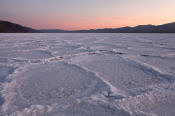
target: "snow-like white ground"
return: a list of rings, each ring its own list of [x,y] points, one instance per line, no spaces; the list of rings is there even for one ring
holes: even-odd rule
[[[175,34],[0,34],[0,116],[173,116],[175,113]]]

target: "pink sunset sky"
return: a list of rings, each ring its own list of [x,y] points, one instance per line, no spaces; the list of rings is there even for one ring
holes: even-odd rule
[[[57,29],[74,30],[85,29],[108,28],[116,28],[124,26],[135,26],[141,24],[152,24],[157,25],[161,24],[175,21],[175,13],[174,15],[175,7],[175,0],[27,0],[0,0],[0,20],[6,20],[20,24],[38,29]]]

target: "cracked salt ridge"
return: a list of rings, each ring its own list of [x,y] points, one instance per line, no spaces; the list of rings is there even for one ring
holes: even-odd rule
[[[12,52],[6,52],[8,53],[4,52],[6,53],[0,52],[1,57],[4,58],[2,57],[9,58],[22,58],[26,59],[24,58],[29,59],[34,59],[41,58],[39,59],[46,58],[53,57],[51,53],[52,52],[47,51],[43,51],[39,50],[41,51],[37,51],[23,52],[19,51],[21,52],[14,52],[16,53]]]
[[[115,93],[115,91],[117,91],[115,87],[114,87],[108,82],[104,80],[103,81],[111,88],[112,92],[110,91],[104,92],[104,94],[106,97],[110,97],[114,95],[111,95]],[[77,55],[72,55],[75,56],[80,54],[75,54]],[[89,53],[87,54],[91,54],[91,53]],[[93,54],[95,53],[92,53],[92,55]],[[118,97],[120,97],[119,95]],[[84,54],[84,53],[83,52],[83,54]],[[82,54],[81,53],[81,55],[82,55]],[[14,72],[14,74],[15,74],[15,73]]]
[[[44,106],[38,106],[37,104],[35,108],[35,104],[34,107],[32,106],[34,109],[33,109],[35,111],[36,110],[36,112],[39,112],[40,110],[43,110],[43,108],[45,109],[45,108],[48,108]],[[12,113],[12,115],[14,114],[15,115],[15,114],[18,115],[18,114],[24,114],[21,112],[19,111]],[[111,96],[111,92],[108,91],[106,95],[106,97],[111,97],[109,96],[109,92]],[[30,109],[27,109],[25,108],[23,112],[25,113],[25,112],[30,111]],[[107,84],[112,88],[112,90],[117,90],[114,88],[107,82]],[[125,111],[118,111],[118,112],[123,112],[123,115],[127,113]],[[41,111],[41,114],[46,111],[45,110],[44,111]],[[39,108],[38,111],[37,111],[37,107]],[[92,72],[87,72],[88,74]],[[104,107],[108,107],[108,106],[104,106]],[[69,111],[64,113],[68,113]],[[104,93],[104,96],[105,96],[105,93]],[[26,113],[26,115],[29,113]],[[116,110],[116,109],[114,111]],[[77,67],[78,68],[78,67]],[[87,96],[86,97],[87,97]],[[98,106],[97,107],[98,107]],[[36,109],[35,109],[36,108]],[[40,108],[41,108],[41,109]],[[111,109],[111,108],[110,108]],[[32,109],[31,109],[32,110]],[[106,109],[107,110],[107,109]],[[125,112],[125,113],[124,112]],[[17,113],[17,114],[16,113]],[[30,113],[29,114],[30,114]]]
[[[132,113],[132,114],[137,112],[134,111],[140,111],[155,114],[159,116],[171,115],[175,113],[174,108],[175,105],[173,104],[175,100],[175,83],[170,83],[172,84],[161,84],[153,86],[151,86],[148,88],[147,89],[145,88],[143,93],[142,94],[134,95],[136,96],[131,96],[127,98],[120,99],[115,101],[115,103],[121,107],[123,107],[129,111],[133,112]]]
[[[95,74],[97,78],[99,78],[110,87],[110,91],[105,91],[99,94],[100,93],[94,94],[92,94],[90,98],[86,98],[85,96],[85,98],[90,100],[91,101],[92,99],[92,102],[95,101],[105,107],[107,107],[104,105],[106,104],[108,108],[109,106],[112,110],[113,109],[117,110],[118,108],[120,109],[124,109],[122,110],[129,113],[124,115],[144,115],[155,116],[154,114],[150,113],[143,112],[139,110],[137,110],[133,111],[129,109],[125,106],[121,104],[115,104],[120,102],[118,101],[124,101],[126,99],[130,98],[131,96],[126,95],[122,90],[122,92],[115,87],[109,82],[103,78],[99,76],[97,72],[91,71],[90,72]],[[136,96],[138,96],[143,94],[143,90],[138,89],[139,91],[139,95],[138,92]],[[88,71],[89,73],[89,70],[87,68],[83,67],[83,69]],[[131,93],[136,93],[136,90],[133,90],[130,94],[132,95]],[[83,97],[79,102],[83,101],[84,99]],[[113,103],[114,101],[114,105]],[[104,102],[105,104],[103,104]],[[82,66],[81,67],[82,69]]]
[[[113,97],[117,99],[119,99],[127,96],[125,94],[124,92],[119,90],[115,87],[108,81],[106,80],[98,74],[98,72],[91,71],[87,68],[81,66],[77,64],[73,64],[76,65],[78,65],[76,66],[83,68],[81,69],[88,71],[86,72],[94,73],[92,74],[96,75],[97,78],[101,79],[104,83],[110,87],[110,91],[104,91],[102,94],[106,97]]]
[[[134,92],[131,92],[131,93],[136,93],[137,95],[139,95],[139,93],[143,92],[144,93],[144,91],[147,93],[146,91],[148,90],[146,88],[144,89],[144,88],[141,88],[141,89],[139,88],[136,90],[132,88]],[[126,41],[128,40],[127,37],[126,38],[123,38],[123,40],[121,40],[119,38],[116,38],[116,37],[119,37],[115,35],[115,38],[113,38],[118,41],[118,39],[121,41],[123,41],[124,43],[122,43],[122,46],[127,46],[127,44],[124,44],[124,43],[127,43],[131,41]],[[36,111],[37,112],[35,109],[36,106],[36,109],[38,109],[39,110],[40,108],[43,109],[41,108],[42,107],[42,105],[41,106],[35,105],[28,108],[32,110],[29,110],[31,113],[32,111]],[[101,41],[102,40],[102,42],[106,42],[106,41],[104,41],[105,39],[103,39],[103,37],[101,38],[101,36],[99,36],[100,37],[100,39],[96,38],[97,39]],[[149,38],[145,38],[145,39],[140,39],[140,37],[139,38],[134,38],[134,39],[138,39],[138,40],[147,40],[148,39],[149,40]],[[23,38],[25,38],[25,36],[21,38],[21,40],[16,43],[21,42],[21,40],[23,40]],[[167,35],[166,35],[166,40],[169,40],[169,38],[167,37]],[[97,105],[96,107],[93,108],[96,109],[98,107],[101,107]],[[103,110],[108,109],[108,107],[105,107]],[[107,38],[110,40],[110,37],[107,36]],[[151,40],[151,43],[153,41],[154,44],[154,41],[153,41],[154,39]],[[134,46],[131,46],[131,47],[134,47],[135,46],[137,48],[137,46],[134,45]],[[68,113],[71,109],[67,110]],[[33,39],[38,39],[38,38],[33,38]],[[72,113],[69,114],[69,115],[72,115]],[[107,41],[107,43],[111,41]],[[165,71],[161,69],[161,71]],[[173,43],[174,41],[170,42]],[[160,36],[157,36],[159,38]],[[17,39],[15,39],[15,42]],[[160,86],[163,86],[160,84]],[[148,91],[151,91],[150,89]],[[166,108],[163,108],[163,109],[166,109]],[[26,110],[26,113],[28,110]],[[80,111],[80,110],[77,110],[77,111]],[[141,111],[138,111],[138,112],[141,112]],[[175,37],[173,36],[172,38]],[[111,53],[108,52],[109,54]],[[82,36],[84,38],[84,36]],[[125,37],[124,35],[123,37]],[[130,36],[128,36],[130,38]],[[71,39],[69,39],[70,41]],[[130,43],[131,45],[132,43]],[[169,43],[167,45],[169,45]],[[44,60],[43,62],[45,62]],[[158,97],[157,99],[159,99]],[[148,105],[147,107],[149,107]],[[40,110],[42,112],[42,110]],[[66,112],[64,112],[66,114]],[[81,41],[84,42],[84,41]],[[162,43],[162,42],[159,42]],[[156,85],[156,82],[155,85]],[[167,83],[164,83],[167,84]],[[144,101],[147,102],[147,101]],[[152,36],[151,37],[152,38]],[[143,52],[143,53],[145,53]],[[53,62],[51,61],[51,62]],[[170,84],[170,85],[172,85]],[[151,88],[151,89],[153,89]],[[163,90],[161,89],[161,90]],[[131,101],[133,101],[131,100]],[[133,102],[133,103],[135,103]],[[83,105],[83,103],[82,104]],[[166,107],[166,105],[165,106]],[[77,106],[77,107],[79,107]],[[80,106],[80,107],[82,107]],[[162,107],[164,107],[162,106]],[[88,110],[90,112],[90,111]],[[100,111],[98,110],[98,111]],[[82,115],[80,114],[80,115]],[[79,36],[78,36],[79,37]],[[131,36],[132,37],[132,36]],[[147,37],[147,36],[146,36]],[[162,36],[161,36],[162,37]],[[17,37],[18,38],[18,37]],[[142,38],[142,37],[141,38]],[[40,39],[40,38],[39,38]],[[42,38],[43,39],[43,38]],[[46,39],[46,38],[45,39]],[[156,39],[156,38],[155,38]],[[164,39],[165,39],[165,38]],[[124,39],[125,39],[125,40]],[[79,41],[79,40],[78,41]],[[123,40],[124,40],[124,41]],[[157,41],[157,40],[156,41]],[[23,42],[23,41],[22,41]],[[113,41],[112,41],[113,42]],[[53,44],[52,44],[53,45]],[[90,44],[89,45],[90,45]],[[138,44],[137,44],[138,45]],[[102,47],[103,48],[103,47]],[[128,52],[127,52],[128,53]],[[171,53],[171,52],[170,52]],[[64,59],[64,58],[63,59]],[[47,59],[46,59],[47,60]],[[149,63],[148,63],[149,64]],[[155,70],[156,71],[156,70]],[[158,71],[157,71],[158,72]],[[154,87],[153,87],[154,88]],[[172,88],[173,89],[173,88]],[[134,95],[133,95],[134,96]],[[137,100],[137,99],[136,99]],[[161,106],[161,105],[160,106]],[[156,107],[156,106],[155,106]],[[167,111],[168,111],[168,110]],[[22,114],[21,114],[22,115]],[[56,115],[56,114],[55,114]],[[112,114],[111,115],[112,115]]]
[[[138,64],[133,66],[139,67],[138,66],[142,68],[140,69],[144,71],[145,69],[147,73],[148,70],[150,73],[156,75],[154,76],[158,76],[162,77],[159,79],[163,80],[162,79],[166,80],[165,82],[157,85],[158,87],[158,85],[161,87],[158,88],[163,88],[160,86],[164,86],[165,84],[165,87],[167,83],[168,87],[172,85],[173,85],[175,77],[174,79],[174,76],[166,74],[167,73],[164,73],[155,67],[148,65],[144,64],[140,64],[140,63],[134,61],[134,62],[131,60],[129,60],[130,63],[130,61],[132,62],[136,64]],[[143,88],[138,88],[129,90],[130,92],[129,91],[130,96],[126,97],[124,97],[118,100],[126,99],[133,96],[142,96],[142,95],[150,93],[151,90],[152,92],[152,88],[154,92],[156,90],[154,89],[156,86],[156,85],[151,87],[148,86],[148,89],[147,87]],[[92,97],[95,99],[100,99],[96,96]],[[172,86],[172,90],[173,88],[175,86]],[[81,57],[80,59],[82,59]],[[100,77],[99,75],[98,77]],[[159,99],[158,97],[157,99]],[[166,97],[165,98],[166,100]],[[134,103],[133,104],[134,106]]]
[[[85,52],[73,54],[60,56],[54,56],[53,54],[53,57],[46,58],[40,59],[37,58],[33,59],[19,58],[14,58],[4,57],[0,57],[0,63],[24,63],[22,64],[31,63],[43,63],[43,64],[48,62],[52,62],[66,59],[72,59],[70,58],[75,57],[79,55],[92,54],[101,54],[101,53],[100,51],[97,51],[93,52]]]
[[[140,61],[135,59],[136,58],[128,57],[127,55],[122,57],[124,58],[131,61],[136,63],[143,67],[144,67],[150,70],[151,73],[155,73],[155,74],[163,77],[171,82],[174,82],[175,80],[175,76],[167,72],[163,71],[159,68],[153,65],[143,62]]]
[[[0,91],[2,91],[2,86],[3,82],[7,81],[6,80],[6,77],[10,74],[12,74],[14,70],[13,69],[12,67],[8,66],[0,66]],[[0,109],[1,111],[1,107],[4,102],[4,99],[0,93]]]
[[[6,84],[11,82],[13,80],[10,78],[13,74],[14,75],[19,73],[21,69],[20,70],[21,67],[10,64],[11,65],[6,64],[5,66],[4,64],[0,66],[0,115],[2,110],[2,106],[5,102],[5,99],[2,93],[3,93],[3,86]]]
[[[152,65],[138,61],[132,59],[132,61],[141,65],[149,69],[150,69],[151,72],[157,75],[159,75],[168,80],[168,83],[159,84],[151,86],[149,86],[145,88],[139,88],[128,90],[130,91],[129,95],[131,96],[116,100],[116,105],[121,105],[119,106],[124,107],[129,110],[127,111],[132,111],[131,114],[136,113],[136,114],[138,113],[137,111],[144,113],[145,112],[154,112],[153,110],[151,111],[150,111],[152,107],[152,109],[156,109],[154,105],[160,103],[164,104],[166,103],[165,101],[171,102],[170,103],[175,101],[175,88],[174,90],[175,84],[175,79],[174,75],[169,75],[171,74],[162,71],[158,68]],[[161,111],[162,108],[159,107],[161,112],[155,112],[157,114],[162,115],[163,113],[163,116],[168,114],[169,115],[173,115],[170,113],[166,113],[165,114],[166,110]],[[170,111],[175,113],[174,109],[171,108],[171,105],[169,108]],[[147,101],[148,103],[149,106],[143,106],[145,105]],[[150,115],[156,115],[153,113],[149,114],[150,113],[145,113]],[[144,100],[145,102],[145,103],[143,105],[142,104]],[[167,108],[166,108],[167,110],[169,109]],[[130,57],[129,59],[131,60]],[[150,105],[149,103],[150,101]]]
[[[92,90],[95,92],[101,91],[101,88],[103,92],[103,88],[105,90],[106,88],[108,92],[108,90],[106,84],[102,81],[98,80],[99,78],[92,75],[95,75],[90,72],[87,72],[79,67],[75,66],[76,65],[69,65],[68,68],[70,68],[72,66],[74,66],[71,68],[75,67],[77,70],[78,68],[78,71],[82,72],[83,76],[85,73],[86,77],[87,75],[90,79],[93,78],[93,82],[95,85],[92,84],[90,88],[91,88],[90,90],[90,91],[88,90],[91,94],[91,92]],[[36,75],[31,76],[29,75],[30,78],[27,78],[28,77],[26,72],[23,74],[25,74],[25,78],[27,79],[26,82],[24,78],[24,81],[20,80],[19,79],[19,75],[20,76],[19,74],[17,80],[18,78],[18,80],[13,81],[11,86],[12,86],[14,87],[12,87],[12,91],[10,90],[11,92],[9,93],[13,93],[15,94],[13,90],[13,89],[16,90],[13,88],[17,88],[15,86],[20,85],[20,83],[24,84],[24,85],[29,83],[30,86],[33,82],[32,79],[33,81],[32,77],[34,76],[35,77],[35,81],[36,83],[37,79],[40,79],[36,77]],[[11,98],[15,99],[12,96],[14,95],[10,95],[9,98],[7,93],[6,92],[4,97],[7,98],[8,98],[8,103],[6,103],[2,106],[4,106],[4,111],[8,110],[8,107],[9,106],[10,106],[9,108],[12,107],[14,107],[15,110],[16,108],[14,106],[13,104],[8,104],[11,103],[10,97]],[[41,84],[42,82],[46,82],[49,83],[49,80],[47,80],[43,79],[45,80],[40,80],[40,86],[36,87],[38,88],[35,88],[35,91],[39,88],[38,87],[40,88],[41,88],[42,84]],[[29,91],[27,90],[31,88],[27,86],[28,87],[23,87],[21,88],[20,86],[20,88],[25,90],[26,91],[24,92]],[[42,66],[46,67],[49,66],[49,64],[46,64],[44,65]],[[43,89],[46,90],[50,88],[53,88],[51,87]],[[22,107],[24,105],[20,106],[22,105],[18,105],[18,107]],[[46,83],[45,83],[43,87],[47,86]],[[55,79],[53,80],[53,77],[52,80],[52,81],[57,81]],[[89,95],[82,95],[87,97]],[[31,69],[29,70],[28,68],[29,72],[33,69]],[[32,92],[32,94],[36,94],[34,93],[36,92]],[[87,93],[85,92],[81,93],[83,94]],[[45,101],[40,102],[43,104],[44,102]],[[8,88],[9,87],[10,87],[9,85],[8,87],[7,85],[7,90]],[[79,96],[78,99],[81,95],[81,94],[77,96]],[[41,100],[43,98],[40,98],[41,96],[40,97],[38,96]],[[44,69],[46,70],[48,70],[48,68]],[[50,73],[47,71],[46,71],[46,73]],[[20,99],[16,101],[21,101]],[[30,103],[34,101],[33,100],[31,101],[30,102]],[[97,80],[97,83],[94,81]],[[49,85],[51,86],[52,85],[53,87],[53,84]],[[56,64],[53,64],[50,66],[54,65]],[[35,74],[39,73],[41,72],[38,72]],[[64,64],[59,64],[62,65]],[[47,65],[48,66],[44,66],[46,65]],[[28,73],[31,74],[33,73]],[[86,83],[88,82],[87,80]],[[15,85],[13,84],[16,83]],[[35,101],[36,102],[39,100]],[[30,82],[31,80],[31,84]],[[36,86],[32,86],[34,87]],[[94,89],[96,90],[94,90],[92,89]],[[19,92],[18,94],[20,94]]]
[[[159,69],[158,68],[151,65],[145,63],[137,62],[136,61],[124,58],[125,62],[129,64],[134,68],[138,68],[138,69],[143,71],[145,73],[149,73],[157,77],[157,79],[159,79],[163,81],[164,80],[169,81],[167,82],[171,82],[175,80],[175,77],[174,76],[167,73],[164,73]],[[124,57],[119,57],[122,58]]]

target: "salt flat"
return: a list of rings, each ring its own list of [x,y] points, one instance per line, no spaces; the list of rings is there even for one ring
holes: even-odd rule
[[[175,34],[0,34],[0,116],[173,116],[175,113]]]

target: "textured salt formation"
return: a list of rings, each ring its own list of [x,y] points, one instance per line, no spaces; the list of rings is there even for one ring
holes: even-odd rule
[[[0,34],[0,116],[73,116],[138,116],[171,116],[175,114],[175,46],[175,34]]]

